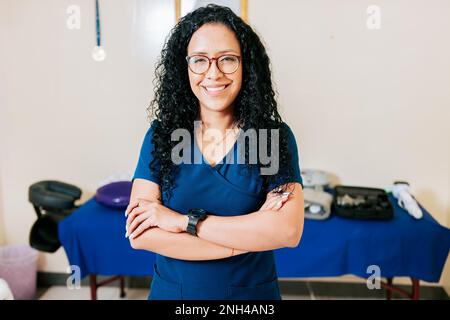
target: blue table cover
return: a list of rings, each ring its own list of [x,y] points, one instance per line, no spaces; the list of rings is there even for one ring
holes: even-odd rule
[[[305,220],[303,235],[300,244],[297,248],[286,248],[275,250],[278,275],[281,278],[329,277],[350,274],[366,278],[372,275],[373,271],[366,269],[372,265],[379,266],[382,277],[408,276],[431,282],[438,282],[450,249],[450,230],[438,224],[422,206],[424,217],[417,221],[398,205],[395,198],[389,193],[389,198],[394,208],[394,218],[386,221],[370,221],[342,218],[333,214],[325,221]],[[59,237],[71,265],[79,265],[82,278],[88,274],[111,275],[133,275],[137,276],[152,275],[155,253],[132,249],[125,237],[125,221],[124,210],[112,209],[98,203],[92,198],[59,223]]]

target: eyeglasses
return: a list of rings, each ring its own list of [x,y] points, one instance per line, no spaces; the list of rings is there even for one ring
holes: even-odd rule
[[[189,68],[193,73],[198,74],[202,74],[206,73],[215,59],[217,68],[224,74],[231,74],[237,71],[239,67],[240,63],[240,57],[235,55],[227,55],[223,55],[216,58],[210,58],[206,56],[202,55],[187,56],[186,59]]]

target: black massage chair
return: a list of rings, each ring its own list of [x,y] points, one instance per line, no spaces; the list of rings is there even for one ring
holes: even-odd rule
[[[34,208],[38,218],[31,228],[29,240],[31,246],[39,251],[50,252],[55,252],[61,245],[58,235],[58,223],[63,219],[70,215],[79,206],[75,205],[75,201],[81,198],[82,191],[78,187],[62,182],[51,180],[46,180],[35,183],[29,187],[29,192],[28,197]]]

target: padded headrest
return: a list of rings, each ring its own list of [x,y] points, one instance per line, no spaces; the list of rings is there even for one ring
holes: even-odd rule
[[[80,198],[82,193],[80,189],[76,186],[61,182],[52,180],[48,180],[46,181],[42,181],[35,183],[29,187],[29,201],[36,206],[41,207],[48,209],[69,209],[74,207],[74,202]]]
[[[33,225],[30,234],[29,242],[32,247],[40,251],[49,252],[55,252],[61,245],[58,235],[58,223],[59,219],[55,216],[47,214],[40,217]]]

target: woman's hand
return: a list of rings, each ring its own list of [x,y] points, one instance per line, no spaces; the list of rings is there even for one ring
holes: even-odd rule
[[[188,223],[188,217],[178,213],[162,205],[160,202],[139,199],[134,203],[130,203],[126,211],[127,215],[126,229],[130,239],[133,239],[149,228],[154,227],[158,227],[164,230],[177,233],[185,231]]]
[[[288,199],[290,194],[289,192],[281,193],[279,193],[275,191],[270,191],[267,195],[265,203],[264,203],[260,209],[261,210],[272,210],[276,211],[279,210]]]

